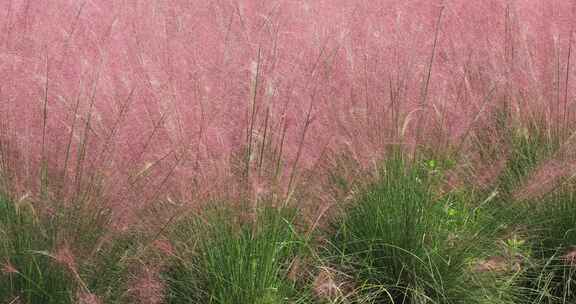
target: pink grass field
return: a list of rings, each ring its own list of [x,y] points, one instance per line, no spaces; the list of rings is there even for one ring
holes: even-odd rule
[[[27,194],[72,200],[93,195],[125,216],[156,201],[199,203],[208,196],[234,194],[247,178],[255,193],[268,192],[277,183],[286,191],[298,183],[301,171],[321,169],[320,160],[346,153],[366,169],[383,157],[386,145],[402,142],[409,149],[416,144],[431,144],[440,148],[457,142],[486,119],[489,110],[506,103],[520,123],[536,116],[561,129],[574,122],[574,32],[576,20],[575,1],[561,0],[461,0],[445,1],[305,0],[267,1],[188,0],[160,1],[104,0],[1,0],[0,5],[0,176],[7,190],[19,198]]]

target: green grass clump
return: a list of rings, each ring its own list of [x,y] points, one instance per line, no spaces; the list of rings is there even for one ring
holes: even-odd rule
[[[542,257],[549,258],[561,252],[567,252],[575,248],[576,244],[576,191],[573,189],[559,189],[559,190],[549,194],[539,199],[535,199],[525,204],[528,211],[524,217],[520,219],[523,225],[529,226],[533,232],[533,240],[538,248],[537,253]]]
[[[534,127],[523,130],[518,130],[513,134],[509,135],[510,154],[508,157],[505,169],[500,176],[497,182],[500,191],[504,194],[509,194],[519,187],[525,180],[538,166],[545,158],[549,157],[558,149],[558,145],[553,143],[556,141],[552,138],[543,130]]]
[[[118,235],[101,245],[101,247],[94,250],[91,257],[81,264],[80,275],[83,279],[88,290],[99,297],[103,303],[132,303],[127,292],[131,287],[128,283],[131,269],[138,265],[138,261],[134,259],[138,256],[137,250],[141,247],[140,239],[136,236],[132,234]]]
[[[17,204],[4,197],[0,197],[0,263],[13,266],[16,272],[6,273],[0,273],[0,301],[9,301],[16,299],[24,303],[72,303],[74,281],[72,276],[62,267],[56,264],[48,255],[46,249],[55,247],[55,236],[53,231],[43,229],[31,205],[23,204]]]
[[[509,128],[506,134],[509,150],[506,156],[506,164],[492,188],[484,193],[485,197],[496,194],[489,204],[483,207],[486,211],[484,221],[503,242],[510,241],[506,236],[510,231],[519,230],[521,235],[517,241],[523,244],[523,249],[520,254],[522,261],[519,271],[508,277],[482,282],[483,285],[496,284],[500,286],[509,286],[507,293],[514,299],[513,303],[531,304],[536,303],[576,303],[576,295],[574,283],[576,268],[568,262],[565,256],[571,252],[576,241],[576,192],[568,179],[552,189],[544,189],[549,192],[536,197],[520,198],[515,197],[530,178],[534,178],[534,173],[551,158],[557,157],[560,152],[560,140],[555,133],[535,124],[530,124],[525,128]]]
[[[173,238],[176,243],[177,253],[172,265],[165,274],[168,290],[168,303],[198,303],[243,304],[247,303],[262,304],[289,303],[297,297],[295,283],[286,279],[287,266],[300,248],[302,244],[293,226],[294,212],[284,209],[265,208],[259,211],[254,221],[240,221],[239,214],[227,209],[209,210],[205,216],[206,222],[199,217],[189,217],[182,220],[173,230]]]
[[[470,228],[477,224],[476,215],[463,205],[463,197],[456,194],[438,196],[434,190],[435,181],[428,169],[408,163],[399,154],[383,162],[378,180],[363,190],[353,205],[345,210],[344,215],[333,223],[336,233],[332,238],[329,250],[332,262],[340,267],[348,270],[361,287],[359,293],[365,295],[362,303],[472,303],[471,294],[467,272],[468,257],[473,251],[474,244],[479,242],[478,237],[472,233]]]
[[[521,218],[522,224],[530,228],[532,235],[531,242],[534,260],[524,280],[526,287],[534,290],[532,297],[536,303],[576,303],[576,297],[576,241],[576,193],[572,187],[568,187],[549,194],[540,199],[529,202],[525,216]]]
[[[17,203],[0,196],[0,263],[6,268],[0,274],[0,301],[10,301],[18,299],[19,303],[31,304],[50,303],[77,303],[79,295],[85,294],[94,295],[101,301],[108,303],[122,303],[127,286],[123,284],[128,274],[129,258],[136,246],[135,239],[131,236],[117,236],[111,233],[108,228],[110,213],[91,207],[83,211],[79,206],[66,207],[58,206],[52,214],[43,215],[36,211],[31,203]],[[73,266],[57,261],[56,253],[64,243],[79,249],[74,251]],[[6,271],[9,264],[12,271]],[[110,239],[104,242],[105,236]]]

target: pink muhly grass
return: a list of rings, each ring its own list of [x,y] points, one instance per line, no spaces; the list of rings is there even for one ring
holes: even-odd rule
[[[103,303],[98,296],[89,292],[79,292],[77,295],[78,304],[101,304]]]
[[[335,301],[349,297],[354,292],[356,288],[351,280],[352,278],[345,274],[334,269],[326,267],[322,267],[316,276],[313,283],[313,292],[317,299],[324,301]]]
[[[134,300],[135,300],[139,303],[146,304],[157,304],[164,303],[164,285],[159,276],[159,270],[145,266],[135,275],[137,275],[131,283],[128,292]]]
[[[576,172],[576,158],[573,152],[574,146],[573,141],[567,141],[560,149],[560,150],[551,157],[541,162],[530,175],[527,180],[523,182],[513,194],[516,199],[529,199],[538,198],[546,194],[553,192],[563,185],[573,183]]]
[[[313,168],[326,152],[348,150],[365,169],[383,157],[389,145],[403,145],[407,151],[423,145],[458,146],[481,116],[502,103],[526,119],[538,112],[546,113],[547,123],[560,129],[563,134],[574,127],[574,81],[573,57],[574,11],[572,2],[559,0],[510,2],[502,0],[478,1],[389,1],[200,1],[138,2],[58,0],[40,3],[15,0],[0,3],[0,70],[0,178],[12,192],[34,191],[45,197],[78,202],[89,198],[115,209],[118,222],[127,227],[141,207],[171,198],[194,203],[200,192],[221,193],[230,189],[228,180],[238,178],[235,155],[241,155],[246,185],[266,183],[250,179],[271,179],[280,194],[292,193],[304,171]]]
[[[6,262],[2,264],[1,273],[7,275],[16,274],[20,272],[8,261],[6,261]]]
[[[572,267],[576,266],[576,249],[573,245],[568,252],[562,256],[561,257],[565,264]]]
[[[69,270],[75,272],[77,272],[78,269],[75,256],[68,245],[64,245],[57,249],[55,253],[53,255],[54,260],[59,264],[64,266]]]
[[[76,256],[75,256],[70,247],[66,242],[64,244],[57,248],[55,252],[51,256],[56,263],[64,267],[73,276],[76,281],[82,288],[87,290],[87,287],[85,283],[82,279],[79,272],[80,271]]]
[[[551,160],[542,164],[536,168],[535,172],[532,173],[527,181],[526,181],[514,192],[513,196],[517,199],[521,200],[541,197],[541,196],[549,193],[555,189],[567,178],[572,174],[576,173],[576,165],[556,160]]]
[[[172,256],[175,254],[175,250],[172,244],[169,240],[165,239],[160,239],[153,241],[152,246],[159,252],[168,257],[168,256]]]

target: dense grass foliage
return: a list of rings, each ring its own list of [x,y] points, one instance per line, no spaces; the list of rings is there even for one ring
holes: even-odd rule
[[[576,291],[574,283],[576,278],[576,261],[575,257],[576,231],[576,201],[574,195],[574,188],[570,189],[560,189],[556,192],[550,194],[526,208],[528,211],[519,223],[528,227],[533,234],[529,238],[531,253],[534,263],[528,270],[527,276],[524,281],[527,287],[537,289],[538,293],[531,298],[535,301],[541,301],[545,303],[571,303],[576,301]]]
[[[476,223],[475,215],[470,212],[457,194],[441,196],[434,192],[434,176],[429,165],[423,168],[409,163],[400,154],[385,161],[379,171],[378,179],[364,189],[353,204],[343,212],[343,216],[333,223],[337,232],[332,238],[328,250],[333,254],[331,258],[337,267],[341,267],[350,272],[361,287],[360,292],[366,303],[470,303],[477,298],[467,275],[469,267],[467,259],[472,256],[472,252],[477,253],[481,239],[471,233],[471,229]]]
[[[34,203],[24,198],[17,202],[3,197],[1,202],[2,264],[0,287],[2,301],[27,303],[212,303],[216,304],[329,303],[397,303],[567,304],[576,301],[574,281],[576,277],[576,201],[573,181],[568,175],[543,194],[531,191],[533,181],[551,160],[567,155],[561,146],[553,145],[549,133],[539,129],[507,132],[503,137],[509,148],[502,168],[492,183],[479,188],[473,185],[458,185],[447,188],[447,182],[456,171],[466,159],[454,158],[453,154],[421,153],[415,158],[400,149],[393,149],[364,183],[339,183],[342,164],[330,176],[335,188],[350,193],[324,225],[313,222],[314,232],[300,219],[301,209],[290,207],[272,207],[264,200],[257,199],[251,208],[231,207],[239,204],[209,204],[199,213],[178,214],[167,221],[160,230],[144,236],[132,228],[125,232],[114,232],[109,228],[110,214],[106,208],[98,208],[89,202],[71,205],[55,204],[58,208],[49,212],[38,212]],[[64,240],[72,241],[81,247],[71,247]]]
[[[574,48],[576,41],[576,1],[561,0],[385,0],[192,0],[146,1],[0,0],[0,304],[130,304],[203,303],[222,304],[324,303],[333,304],[576,304],[576,126]]]
[[[232,304],[252,303],[257,304],[290,303],[301,296],[295,290],[294,282],[290,282],[286,276],[289,264],[301,248],[303,243],[293,225],[294,213],[287,210],[279,210],[268,207],[257,211],[253,218],[239,219],[237,214],[232,213],[228,210],[212,210],[201,218],[193,217],[184,218],[174,227],[172,236],[176,244],[176,254],[166,274],[168,303],[199,303]]]
[[[2,265],[0,285],[0,300],[9,303],[75,303],[97,299],[108,302],[116,302],[127,298],[125,281],[128,277],[129,261],[135,253],[136,246],[134,237],[118,235],[112,239],[104,240],[105,234],[109,232],[105,220],[108,216],[101,211],[96,213],[80,213],[78,208],[64,208],[46,217],[38,213],[32,203],[25,201],[15,202],[2,196],[0,200],[0,264]],[[72,248],[65,240],[82,246]]]
[[[384,1],[350,0],[286,1],[224,0],[220,1],[188,0],[135,2],[57,0],[39,3],[28,0],[1,1],[0,74],[0,138],[4,183],[19,192],[55,189],[66,198],[81,196],[89,187],[105,193],[102,204],[109,204],[128,219],[160,199],[177,196],[194,203],[202,202],[188,190],[193,183],[198,191],[217,193],[231,185],[227,175],[235,168],[230,156],[247,152],[241,171],[265,171],[272,174],[247,174],[269,181],[270,175],[286,184],[296,184],[301,169],[311,169],[324,157],[348,151],[364,170],[381,160],[389,143],[403,143],[407,150],[429,144],[440,150],[471,136],[471,129],[494,129],[487,117],[497,108],[507,108],[508,114],[525,122],[538,115],[565,139],[574,125],[573,47],[574,17],[571,0],[523,1],[492,0],[471,2],[466,0],[392,0]]]
[[[46,250],[55,247],[55,231],[43,229],[32,206],[27,204],[16,204],[3,197],[0,200],[0,232],[1,236],[0,259],[4,268],[1,274],[0,285],[0,300],[8,303],[13,300],[18,299],[26,303],[72,303],[73,294],[76,284],[73,277],[62,265],[58,265]]]

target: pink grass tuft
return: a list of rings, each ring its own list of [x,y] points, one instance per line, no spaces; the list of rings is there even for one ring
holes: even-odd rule
[[[103,302],[94,294],[87,292],[79,292],[77,296],[78,302],[78,304],[103,304]]]
[[[56,262],[61,265],[65,267],[70,271],[74,273],[77,273],[78,269],[75,256],[68,245],[64,245],[59,248],[56,251],[53,256]]]
[[[6,262],[2,264],[1,273],[7,275],[16,274],[20,272],[8,261],[6,261]]]
[[[159,304],[164,303],[164,285],[159,276],[159,270],[145,266],[137,273],[137,277],[131,282],[131,287],[128,292],[136,302],[144,304]]]
[[[571,266],[576,266],[576,247],[572,246],[568,252],[561,257],[565,264]]]
[[[175,253],[174,247],[170,241],[165,239],[158,239],[160,240],[155,240],[153,243],[153,247],[159,252],[166,256],[173,256]]]

